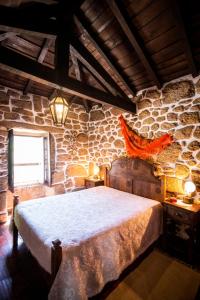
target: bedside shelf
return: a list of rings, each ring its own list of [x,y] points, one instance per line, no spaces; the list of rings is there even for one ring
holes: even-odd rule
[[[176,256],[180,259],[182,259],[191,264],[194,265],[199,257],[200,247],[200,206],[195,206],[191,205],[187,206],[183,205],[180,205],[176,203],[172,203],[165,201],[163,204],[164,209],[163,220],[163,246],[165,250]]]
[[[88,178],[86,178],[85,181],[85,186],[87,189],[90,188],[98,186],[103,186],[104,184],[104,180],[98,179],[99,180]]]

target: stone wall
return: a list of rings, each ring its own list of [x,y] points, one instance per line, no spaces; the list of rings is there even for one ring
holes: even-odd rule
[[[124,142],[119,125],[118,118],[121,113],[118,109],[107,106],[95,105],[88,115],[82,106],[76,105],[71,106],[65,126],[57,127],[53,125],[49,109],[49,100],[43,97],[31,95],[25,96],[20,92],[4,87],[0,87],[0,222],[6,218],[6,201],[9,209],[12,205],[12,194],[8,190],[8,169],[7,162],[8,140],[8,128],[24,128],[44,130],[50,133],[50,153],[52,186],[41,185],[15,189],[23,200],[70,191],[84,186],[84,178],[88,176],[91,164],[96,163],[100,166],[110,164],[113,159],[126,155]],[[193,79],[191,75],[166,84],[161,90],[153,89],[144,90],[138,96],[138,110],[136,116],[124,112],[123,115],[132,129],[145,138],[153,139],[169,131],[174,136],[175,142],[152,160],[157,166],[158,174],[165,174],[167,178],[167,191],[182,193],[182,180],[191,175],[199,191],[200,188],[200,121],[199,117],[200,105],[200,77]]]
[[[140,135],[146,138],[153,139],[169,132],[173,135],[175,142],[157,156],[153,158],[153,162],[157,165],[158,174],[165,174],[167,177],[167,191],[182,193],[182,180],[191,176],[200,192],[200,92],[200,78],[186,77],[166,84],[161,90],[153,89],[144,90],[138,95],[137,114],[133,115],[126,113],[122,113],[129,125],[133,129]],[[89,145],[90,161],[96,162],[99,165],[107,165],[114,159],[120,156],[126,155],[124,146],[124,142],[119,125],[118,118],[121,112],[117,109],[106,106],[94,106],[90,113],[89,126]]]
[[[8,146],[8,130],[11,128],[22,128],[43,130],[50,133],[50,150],[51,172],[51,186],[41,185],[28,186],[21,188],[15,188],[15,193],[19,194],[22,200],[41,197],[54,194],[62,193],[78,187],[83,187],[84,183],[84,179],[88,174],[88,161],[89,161],[87,128],[88,115],[82,106],[73,104],[70,109],[67,121],[65,126],[59,127],[54,126],[52,120],[49,110],[49,100],[46,98],[32,95],[24,96],[21,92],[15,91],[5,87],[0,87],[0,221],[6,220],[6,198],[7,200],[7,209],[11,208],[13,195],[8,189],[8,168],[7,164]]]

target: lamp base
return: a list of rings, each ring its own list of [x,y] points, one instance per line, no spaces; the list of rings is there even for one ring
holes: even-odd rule
[[[194,197],[185,196],[184,198],[183,196],[183,202],[187,204],[193,204],[194,200]]]

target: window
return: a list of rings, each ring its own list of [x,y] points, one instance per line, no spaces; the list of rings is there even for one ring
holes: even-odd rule
[[[47,133],[40,131],[21,130],[10,130],[9,135],[9,183],[11,187],[17,186],[48,183],[50,170],[49,169],[49,138]]]

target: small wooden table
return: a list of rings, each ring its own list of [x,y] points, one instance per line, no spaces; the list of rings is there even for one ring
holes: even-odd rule
[[[100,186],[104,185],[104,180],[98,179],[86,178],[85,181],[85,186],[87,189],[90,188],[98,186]]]
[[[174,203],[170,203],[168,200],[163,203],[164,210],[163,221],[163,244],[165,249],[175,255],[182,259],[191,264],[196,264],[197,259],[199,258],[200,244],[200,205],[196,204],[189,205],[185,204],[181,201]]]

